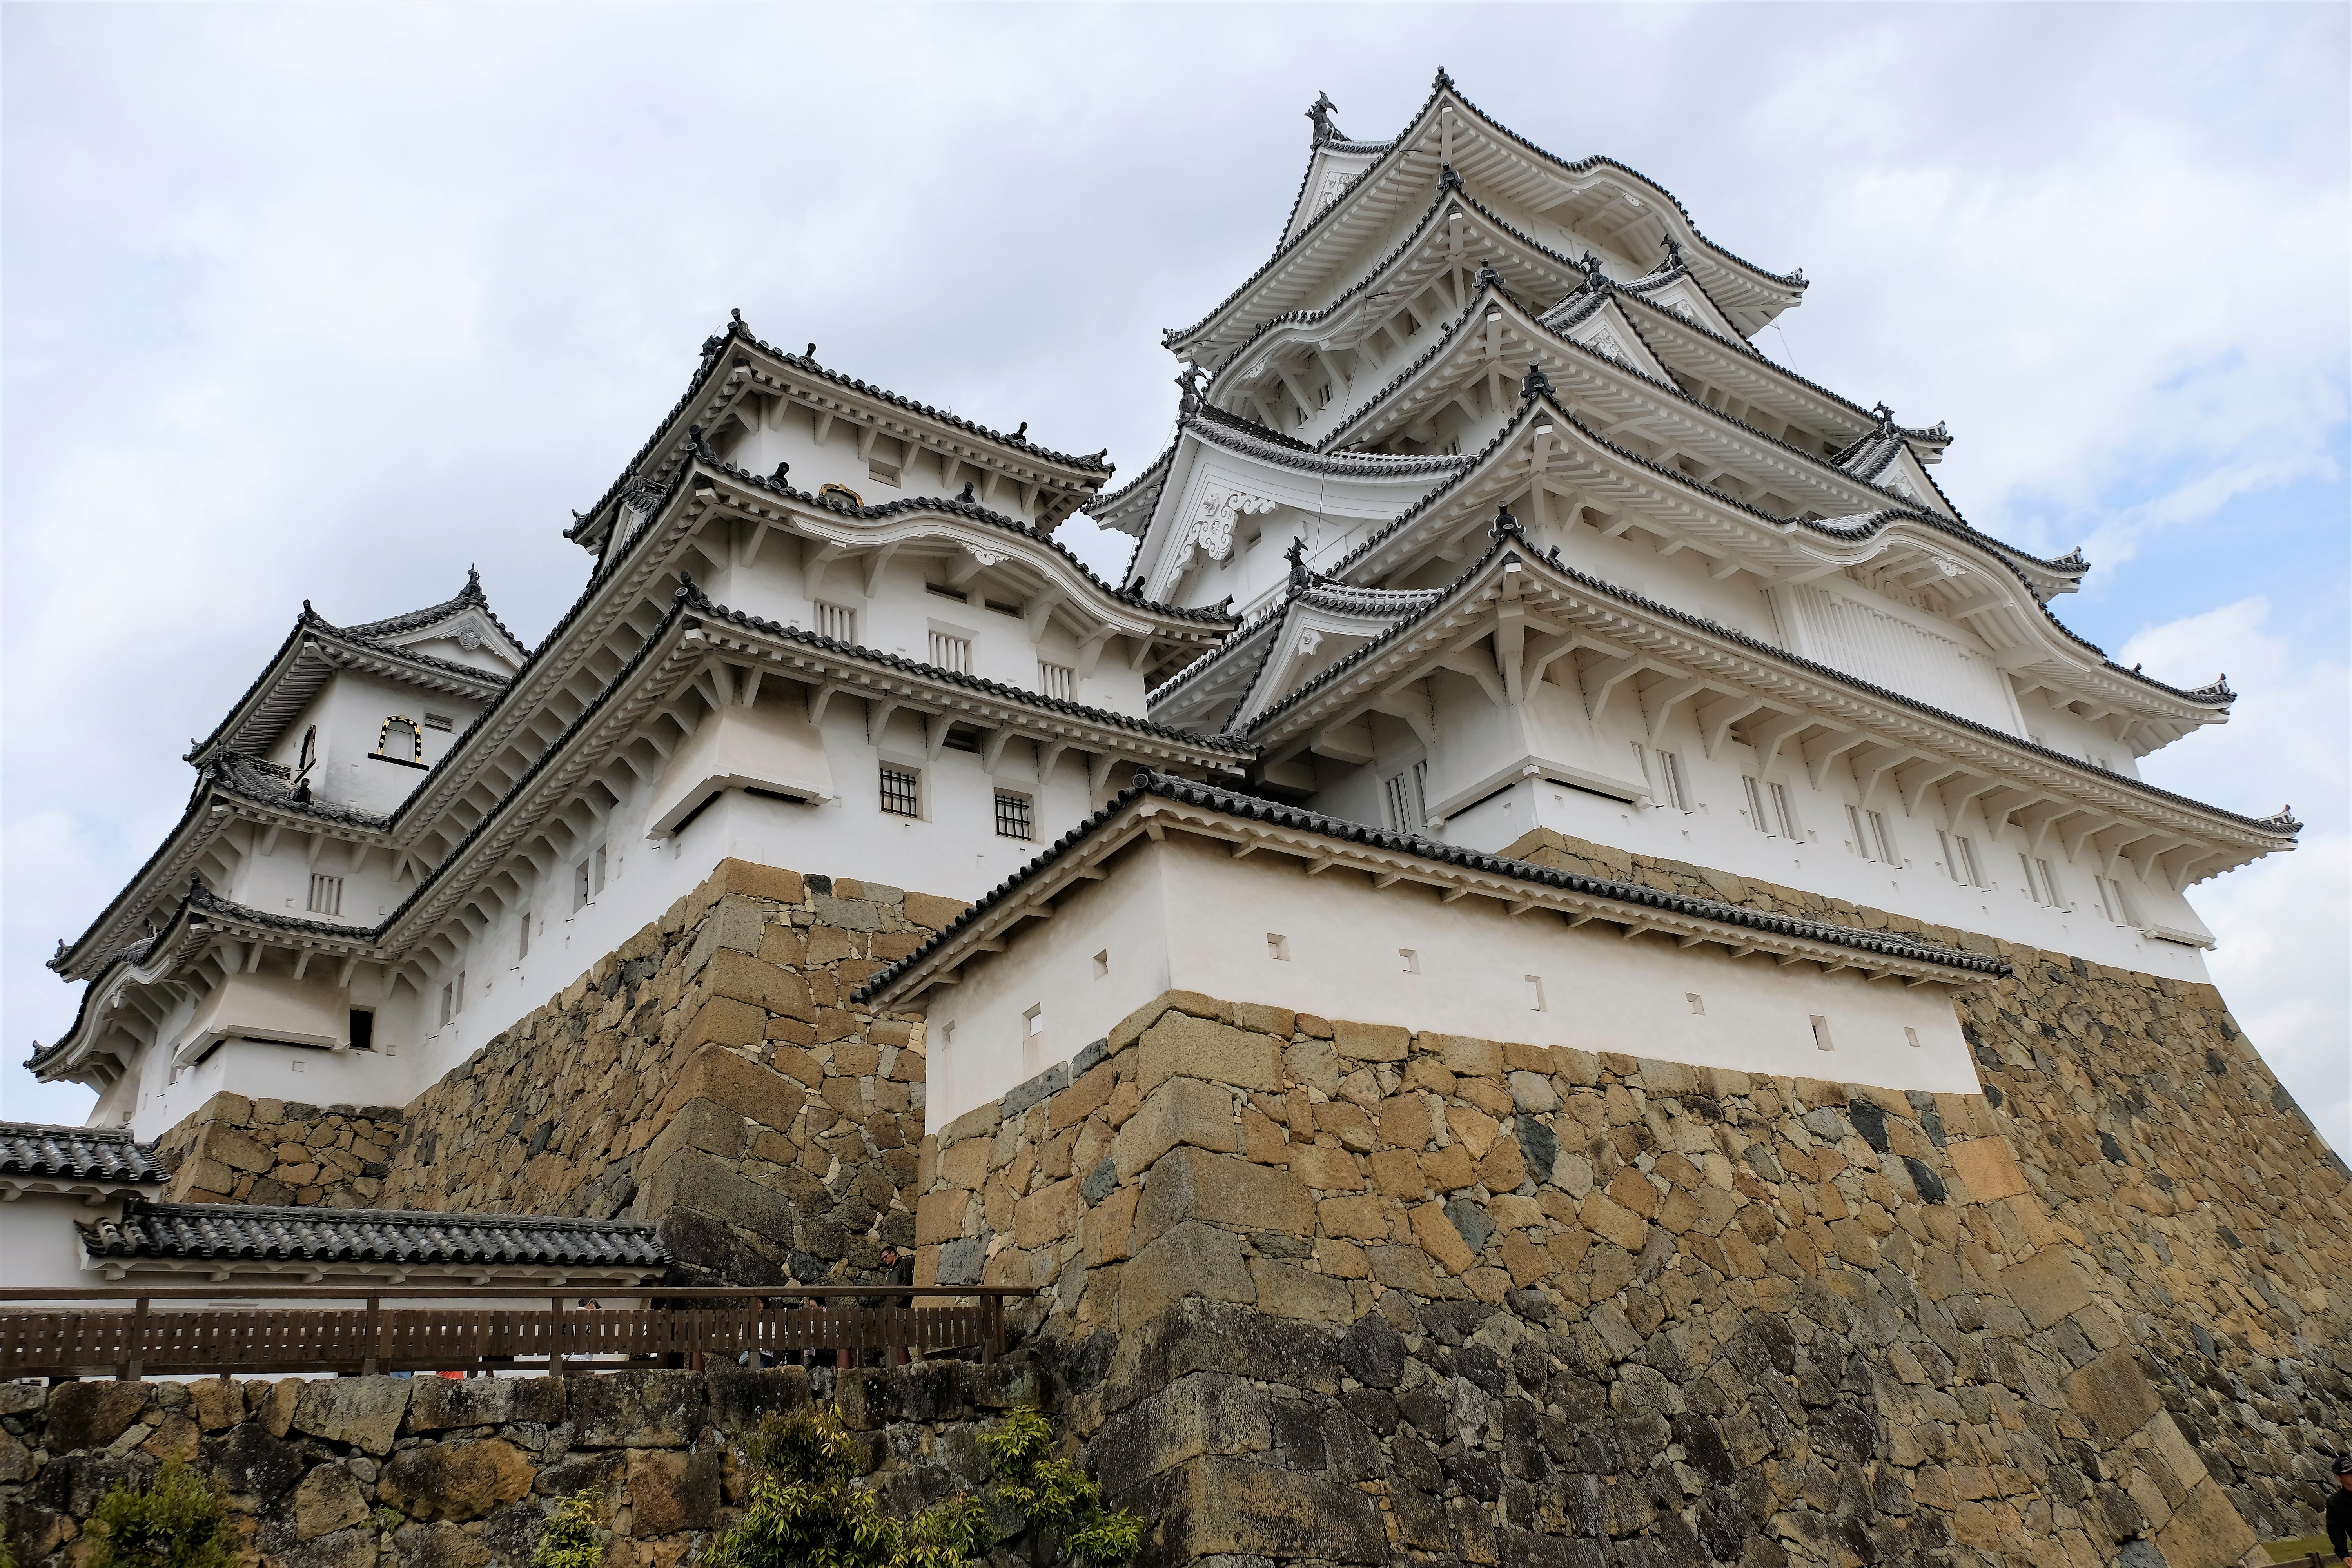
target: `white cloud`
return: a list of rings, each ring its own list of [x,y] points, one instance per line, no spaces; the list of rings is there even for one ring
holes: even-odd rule
[[[2208,965],[2250,1038],[2339,1152],[2352,1152],[2352,976],[2345,948],[2352,919],[2352,786],[2347,759],[2352,757],[2352,679],[2342,658],[2301,659],[2286,638],[2267,629],[2272,607],[2258,596],[2147,629],[2130,638],[2120,657],[2167,680],[2202,681],[2220,667],[2240,693],[2228,724],[2199,731],[2142,761],[2148,780],[2180,793],[2259,814],[2290,804],[2308,826],[2294,853],[2265,858],[2194,889],[2191,895],[2220,942]]]

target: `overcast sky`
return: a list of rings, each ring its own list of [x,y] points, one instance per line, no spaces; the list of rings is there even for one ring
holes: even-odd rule
[[[1103,447],[1130,475],[1166,442],[1176,400],[1159,329],[1194,321],[1265,258],[1300,181],[1318,89],[1350,136],[1393,135],[1446,65],[1474,102],[1559,155],[1611,154],[1673,190],[1711,237],[1769,268],[1805,268],[1808,300],[1758,344],[1808,376],[1958,437],[1937,478],[1975,525],[2042,554],[2085,545],[2095,570],[2060,616],[2123,662],[2188,686],[2226,671],[2242,696],[2233,718],[2147,761],[2154,781],[2242,812],[2297,808],[2303,847],[2193,893],[2221,941],[2211,964],[2240,1020],[2340,1150],[2352,1150],[2347,1005],[2347,36],[2344,5],[1090,8],[432,6],[9,5],[3,10],[0,506],[0,805],[5,1116],[79,1121],[87,1093],[34,1085],[16,1063],[69,1023],[78,994],[41,967],[58,937],[79,932],[179,816],[193,780],[179,753],[215,725],[310,598],[330,620],[372,619],[446,597],[476,562],[501,616],[534,642],[578,592],[588,560],[559,536],[640,445],[732,306],[772,342],[815,342],[825,363],[1069,451]],[[1074,522],[1062,537],[1111,572],[1128,542]]]

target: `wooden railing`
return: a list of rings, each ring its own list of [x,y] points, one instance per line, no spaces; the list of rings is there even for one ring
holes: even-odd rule
[[[333,1286],[248,1288],[9,1289],[0,1311],[0,1379],[302,1373],[368,1375],[386,1372],[592,1372],[628,1365],[776,1364],[833,1351],[841,1365],[855,1365],[866,1351],[936,1353],[971,1348],[991,1362],[1003,1350],[1003,1300],[1032,1295],[1032,1290],[907,1285],[793,1288],[625,1288],[659,1306],[582,1309],[581,1292],[456,1286],[369,1289]],[[278,1303],[320,1300],[363,1302],[358,1309],[299,1308]],[[459,1301],[546,1301],[546,1307],[449,1305]],[[428,1308],[386,1309],[384,1302],[431,1298]],[[900,1305],[916,1298],[961,1299],[941,1306]],[[205,1302],[196,1310],[167,1303]]]

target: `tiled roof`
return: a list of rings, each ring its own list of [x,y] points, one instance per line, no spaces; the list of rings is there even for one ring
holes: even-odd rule
[[[363,829],[380,831],[388,826],[389,817],[310,796],[304,798],[291,783],[287,768],[242,752],[224,750],[207,760],[201,770],[203,783],[278,810]]]
[[[856,658],[1011,700],[1109,726],[1153,735],[1178,744],[1254,758],[1256,750],[1248,743],[1159,724],[1149,720],[1049,697],[980,677],[945,669],[901,656],[827,637],[814,632],[783,625],[711,603],[698,589],[688,587],[688,602],[698,614],[755,629],[764,634]]]
[[[2104,650],[2065,626],[2039,597],[2017,560],[2036,561],[1964,523],[1916,506],[1892,506],[1858,518],[1846,527],[1830,521],[1781,518],[1731,496],[1683,472],[1624,447],[1586,424],[1547,394],[1538,395],[1545,409],[1612,454],[1676,486],[1702,493],[1726,506],[1777,526],[1794,524],[1810,531],[1845,542],[1864,542],[1895,521],[1919,524],[1978,547],[2015,577],[2053,629],[2098,658],[2106,672],[2200,705],[2221,706],[2234,698],[2224,683],[2195,689],[2179,689],[2105,659]],[[1414,518],[1437,504],[1475,472],[1475,464],[1441,483],[1395,519],[1369,535],[1333,567],[1342,574],[1395,535]],[[1538,398],[1527,398],[1519,413],[1507,419],[1475,457],[1481,465],[1516,437],[1519,424]]]
[[[1295,443],[1279,444],[1232,426],[1230,419],[1213,421],[1194,416],[1183,423],[1206,441],[1299,471],[1342,477],[1379,479],[1407,479],[1423,475],[1452,473],[1467,466],[1472,458],[1444,454],[1399,454],[1316,451]]]
[[[362,637],[383,637],[428,627],[468,608],[479,611],[517,648],[524,647],[490,608],[477,568],[469,566],[467,583],[456,595],[441,604],[378,621],[343,627],[345,634]]]
[[[1675,622],[1726,638],[1748,651],[1840,682],[1882,700],[1891,702],[2068,768],[2096,775],[2101,781],[2173,805],[2188,807],[2268,833],[2292,834],[2302,826],[2286,809],[2269,819],[2253,818],[2164,789],[1990,725],[1955,713],[1788,650],[1743,631],[1662,603],[1565,565],[1556,549],[1539,552],[1527,541],[1516,520],[1505,516],[1488,549],[1444,590],[1428,609],[1401,620],[1371,641],[1342,657],[1251,721],[1249,730],[1258,731],[1286,710],[1349,673],[1443,603],[1504,549],[1513,547],[1578,584]],[[2141,675],[2142,682],[2175,691]]]
[[[148,1147],[138,1144],[129,1130],[0,1122],[0,1176],[137,1184],[163,1183],[171,1173]]]
[[[650,1226],[587,1219],[412,1211],[142,1203],[131,1205],[119,1222],[104,1220],[79,1226],[88,1254],[103,1258],[377,1263],[408,1265],[486,1265],[585,1268],[662,1268],[670,1259]]]
[[[1801,291],[1807,285],[1801,269],[1785,275],[1773,274],[1718,245],[1699,230],[1680,201],[1653,181],[1617,160],[1597,155],[1575,161],[1563,160],[1500,124],[1460,93],[1449,75],[1441,68],[1427,99],[1408,122],[1408,128],[1420,122],[1444,91],[1452,90],[1461,104],[1488,128],[1560,170],[1578,175],[1600,168],[1619,170],[1665,197],[1690,233],[1709,253],[1760,279],[1781,288]],[[1287,256],[1313,237],[1346,203],[1345,194],[1325,205],[1295,236],[1278,244],[1272,255],[1240,285],[1189,328],[1165,330],[1162,343],[1171,348],[1198,335]],[[1351,191],[1371,174],[1403,141],[1402,136],[1384,145],[1383,153],[1347,187]]]
[[[1847,948],[1995,975],[2010,973],[2006,960],[1880,932],[1770,913],[1474,851],[1413,835],[1381,828],[1149,771],[1139,771],[1128,788],[1045,851],[975,902],[909,956],[876,973],[856,991],[855,1000],[867,1004],[899,976],[984,917],[992,907],[1062,858],[1139,798],[1150,795],[1286,828],[1582,894]]]
[[[656,424],[654,430],[607,490],[565,531],[565,538],[576,540],[598,519],[618,493],[638,477],[640,468],[677,419],[702,392],[714,372],[728,362],[724,348],[737,339],[801,371],[1003,446],[1030,453],[1043,460],[1108,476],[1116,470],[1100,453],[1088,457],[1072,456],[1034,445],[1021,436],[1009,436],[948,412],[824,367],[810,354],[791,354],[770,345],[752,333],[736,311],[725,330],[703,341],[699,362],[686,391]]]
[[[874,505],[853,505],[832,492],[807,492],[770,476],[758,475],[706,453],[698,458],[702,465],[726,473],[732,480],[840,515],[869,521],[922,511],[941,511],[1014,533],[1056,552],[1091,584],[1108,595],[1162,617],[1224,625],[1234,624],[1232,616],[1216,606],[1176,606],[1146,600],[1135,593],[1112,587],[1063,544],[1029,525],[965,499],[911,497]]]

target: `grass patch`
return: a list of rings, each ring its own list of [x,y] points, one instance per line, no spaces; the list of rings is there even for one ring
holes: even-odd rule
[[[2325,1535],[2312,1535],[2287,1541],[2263,1542],[2263,1549],[2273,1564],[2297,1563],[2315,1552],[2326,1561],[2332,1556],[2330,1542]]]

